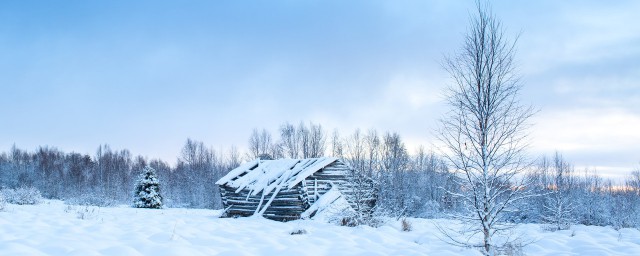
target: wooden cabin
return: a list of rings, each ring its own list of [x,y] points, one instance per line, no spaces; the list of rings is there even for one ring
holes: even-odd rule
[[[352,209],[362,212],[370,212],[375,204],[376,198],[373,182],[369,179],[356,178],[354,170],[338,158],[324,157],[325,158],[257,160],[244,164],[233,170],[216,182],[220,189],[223,204],[225,209],[225,216],[229,217],[244,216],[262,216],[273,220],[284,221],[312,217],[319,210],[343,197]]]

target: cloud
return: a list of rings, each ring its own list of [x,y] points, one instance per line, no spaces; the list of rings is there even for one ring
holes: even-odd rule
[[[594,168],[608,175],[622,175],[629,172],[634,163],[640,162],[640,157],[632,152],[640,152],[640,133],[638,129],[640,125],[640,114],[619,108],[611,108],[599,109],[571,109],[543,112],[534,119],[535,124],[532,134],[532,151],[537,154],[550,154],[557,150],[567,156],[569,160],[579,168]]]
[[[338,128],[344,136],[357,128],[399,132],[409,146],[434,142],[432,132],[445,110],[440,96],[449,76],[437,65],[443,54],[452,53],[460,47],[473,2],[403,0],[398,2],[344,1],[316,2],[283,2],[275,4],[209,3],[175,4],[171,3],[107,4],[76,3],[35,9],[27,4],[7,5],[0,26],[0,48],[7,54],[0,62],[3,71],[0,86],[8,97],[0,103],[0,114],[9,125],[0,136],[0,146],[8,147],[14,142],[32,148],[41,144],[49,144],[92,153],[97,144],[106,142],[151,156],[160,156],[171,161],[186,137],[202,140],[207,144],[225,147],[235,144],[242,148],[253,127],[274,129],[283,122],[314,121],[329,129]],[[519,2],[495,2],[496,13],[504,22],[508,32],[524,31],[518,42],[518,60],[522,63],[523,85],[522,98],[544,109],[536,119],[534,151],[548,153],[557,149],[571,153],[577,164],[617,168],[636,165],[639,140],[632,130],[639,126],[640,23],[636,22],[640,2],[599,2],[555,1]]]
[[[534,135],[535,143],[535,148],[544,151],[555,150],[609,150],[619,148],[639,147],[640,141],[640,133],[637,129],[640,125],[640,114],[632,113],[623,109],[576,109],[572,110],[564,110],[545,113],[536,118],[536,123]]]
[[[549,7],[550,11],[535,18],[527,19],[519,18],[515,21],[522,24],[526,28],[519,42],[519,47],[526,72],[530,74],[553,71],[559,68],[563,69],[569,66],[583,66],[594,63],[600,63],[615,60],[623,60],[630,56],[640,56],[640,24],[634,21],[640,9],[638,2],[630,2],[614,4],[604,2],[572,4],[556,1]]]

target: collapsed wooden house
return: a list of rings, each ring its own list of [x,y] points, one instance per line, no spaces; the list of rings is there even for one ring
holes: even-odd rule
[[[313,217],[316,212],[341,199],[345,199],[348,204],[354,211],[370,213],[375,204],[376,199],[374,186],[370,179],[363,179],[356,176],[354,170],[341,160],[333,157],[324,158],[261,160],[257,160],[244,164],[233,170],[216,182],[220,189],[223,204],[226,210],[225,215],[229,217],[242,216],[259,216],[280,221],[285,221],[309,217]]]

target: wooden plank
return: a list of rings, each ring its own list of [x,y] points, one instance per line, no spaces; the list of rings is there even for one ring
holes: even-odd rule
[[[280,206],[275,206],[267,208],[268,209],[278,210],[285,209],[300,209],[301,211],[305,210],[305,209],[304,205],[278,205]],[[233,203],[228,207],[240,209],[250,209],[255,210],[257,207],[257,205],[243,204],[239,204]]]
[[[240,193],[247,194],[251,192],[251,193],[255,192],[247,189],[241,190],[237,192],[234,192],[238,189],[224,189],[222,190],[231,193]],[[278,193],[286,193],[284,194],[291,193],[295,193],[300,191],[300,187],[296,187],[298,186],[295,187],[291,189],[283,189]],[[274,192],[275,191],[272,191],[268,193],[270,194]],[[263,193],[263,191],[261,191],[257,193]]]
[[[269,208],[264,212],[269,214],[282,213],[290,212],[295,213],[300,213],[304,212],[304,209],[298,208],[281,208],[273,209]],[[255,208],[245,207],[236,206],[232,206],[228,211],[229,212],[239,211],[240,212],[250,212],[252,215],[255,211]]]
[[[277,202],[272,202],[271,206],[272,205],[277,206],[298,205],[303,205],[301,206],[307,205],[307,202],[299,201],[279,201]],[[259,205],[261,201],[254,201],[234,200],[228,200],[226,201],[228,205],[236,204],[249,205]],[[261,203],[264,205],[268,201],[265,201]]]
[[[221,191],[221,194],[230,195],[241,196],[262,197],[262,193],[258,193],[254,195],[247,192],[242,191],[238,193],[234,192],[225,191]],[[278,193],[279,196],[292,196],[299,195],[304,190],[301,190],[293,192],[288,192]],[[265,194],[265,196],[272,196],[274,192],[270,192],[272,193]]]
[[[266,209],[291,209],[296,208],[303,209],[307,208],[302,204],[288,204],[286,205],[281,205],[271,206]],[[248,209],[250,208],[255,210],[258,206],[258,204],[247,204],[235,203],[231,203],[230,202],[229,207],[235,207]]]
[[[238,194],[222,194],[221,192],[221,196],[231,197],[236,198],[263,198],[263,196],[261,195],[250,196]],[[297,194],[283,195],[278,195],[274,198],[300,198],[304,197],[303,195],[305,192],[300,191],[302,192]],[[271,195],[265,195],[264,197],[265,199],[270,198],[271,198]]]
[[[292,207],[290,208],[268,208],[265,212],[265,213],[269,213],[290,212],[294,212],[301,213],[305,211],[305,210],[299,207]],[[255,211],[255,207],[249,207],[233,206],[228,210],[229,212],[236,211],[241,211],[254,213]]]
[[[348,176],[344,175],[333,175],[317,174],[319,175],[310,176],[310,178],[314,178],[320,180],[329,179],[334,180],[332,179],[337,179],[339,178],[347,180]]]
[[[248,197],[234,196],[225,196],[224,199],[233,200],[244,201],[267,201],[271,198],[269,197],[265,197],[264,200],[263,200],[259,197],[252,197],[246,198]],[[284,201],[303,201],[306,199],[305,198],[301,196],[297,196],[295,197],[278,197],[274,198],[273,202]]]

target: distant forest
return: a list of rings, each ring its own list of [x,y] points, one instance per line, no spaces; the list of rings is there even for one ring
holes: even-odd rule
[[[421,146],[414,154],[407,151],[400,134],[388,132],[380,133],[374,129],[364,132],[358,129],[343,137],[336,131],[329,133],[319,124],[301,122],[297,125],[285,123],[274,133],[264,129],[255,129],[248,137],[248,146],[245,153],[234,147],[221,152],[205,146],[203,142],[187,139],[174,167],[159,159],[150,159],[133,155],[126,149],[115,150],[106,145],[99,145],[94,155],[63,152],[54,147],[44,146],[32,151],[27,151],[14,146],[7,152],[0,153],[0,188],[34,187],[39,190],[45,198],[60,199],[72,203],[106,206],[132,203],[134,182],[146,165],[154,168],[158,174],[165,206],[178,207],[220,209],[222,205],[216,181],[243,162],[254,159],[303,158],[334,156],[342,159],[359,173],[372,178],[379,190],[377,213],[384,216],[444,217],[462,210],[462,203],[453,199],[446,191],[459,191],[457,179],[439,155]],[[616,184],[599,176],[594,171],[577,170],[557,152],[550,157],[540,156],[531,167],[525,178],[528,183],[527,189],[538,195],[520,202],[516,208],[509,210],[508,221],[519,223],[533,222],[554,224],[559,227],[576,223],[591,225],[611,225],[615,227],[640,227],[640,171],[631,171],[624,184]]]

